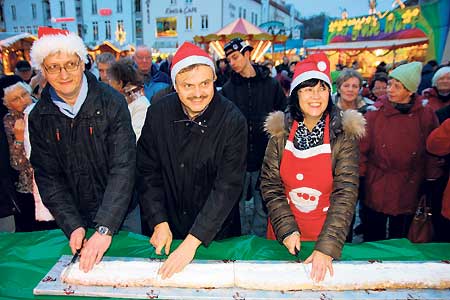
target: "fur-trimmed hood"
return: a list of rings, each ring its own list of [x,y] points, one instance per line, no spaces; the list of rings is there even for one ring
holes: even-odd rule
[[[363,115],[359,112],[351,109],[344,111],[334,107],[331,113],[330,132],[330,138],[333,139],[338,134],[343,131],[344,132],[351,137],[359,140],[366,134],[366,121]],[[289,113],[284,113],[280,111],[276,111],[269,114],[264,124],[264,130],[271,136],[279,136],[288,134],[293,121]]]

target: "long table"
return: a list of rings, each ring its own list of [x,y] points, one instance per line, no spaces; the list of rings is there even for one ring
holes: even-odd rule
[[[67,239],[61,230],[53,230],[28,233],[0,233],[0,299],[82,299],[78,297],[70,296],[65,297],[49,296],[33,296],[33,289],[55,264],[61,256],[71,254]],[[341,260],[346,261],[378,260],[391,261],[416,261],[439,260],[450,260],[450,243],[411,244],[407,239],[400,239],[358,244],[345,244]],[[252,236],[245,236],[214,242],[208,248],[200,246],[194,259],[217,260],[296,260],[297,258],[289,254],[285,248],[276,241],[272,241]],[[112,244],[106,255],[111,256],[123,257],[164,258],[164,256],[157,256],[148,241],[148,237],[126,232],[121,232],[114,237]],[[305,241],[302,245],[300,257],[305,260],[313,250],[314,243]],[[179,245],[180,241],[175,241],[172,245],[173,249]],[[93,299],[105,299],[103,298],[88,298]]]

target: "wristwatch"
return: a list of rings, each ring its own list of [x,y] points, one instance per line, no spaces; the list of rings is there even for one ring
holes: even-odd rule
[[[96,227],[96,231],[101,235],[107,235],[112,236],[112,232],[111,231],[108,227],[101,225],[97,225]]]

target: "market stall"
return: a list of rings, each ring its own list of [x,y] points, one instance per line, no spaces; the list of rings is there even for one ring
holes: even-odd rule
[[[95,59],[96,55],[106,52],[108,52],[112,54],[118,59],[122,57],[125,57],[135,52],[135,48],[134,46],[130,44],[126,44],[120,45],[119,43],[115,43],[110,41],[103,41],[103,42],[94,46],[90,47],[88,47],[88,53]]]
[[[60,230],[27,233],[0,233],[0,273],[2,277],[0,284],[0,299],[82,299],[76,295],[62,296],[33,296],[33,290],[53,266],[58,262],[62,255],[70,255],[67,239]],[[347,245],[343,249],[342,261],[419,261],[450,261],[450,244],[412,244],[406,239]],[[277,242],[251,236],[247,236],[212,243],[208,248],[201,246],[198,250],[195,258],[206,260],[245,260],[260,261],[264,260],[281,261],[293,261],[298,259],[289,254],[284,247]],[[148,237],[124,232],[120,232],[115,238],[106,256],[113,257],[158,258],[154,253],[154,249],[148,244]],[[314,244],[310,242],[303,242],[300,259],[304,260],[312,251]],[[448,299],[448,290],[443,290],[437,299]],[[175,241],[172,246],[173,249],[179,245],[180,241]],[[364,290],[361,295],[371,295]],[[381,295],[379,291],[373,295]],[[82,298],[86,299],[97,299],[95,298]]]
[[[3,67],[3,71],[5,75],[10,75],[14,73],[14,68],[17,62],[21,60],[25,60],[30,61],[30,50],[33,43],[37,38],[33,35],[28,33],[6,32],[0,32],[0,46],[1,58]]]
[[[325,45],[309,47],[305,50],[309,53],[324,52],[329,56],[332,65],[339,64],[349,67],[355,62],[360,66],[359,70],[365,78],[370,78],[374,73],[377,65],[382,62],[392,66],[403,61],[416,61],[425,62],[431,59],[438,59],[443,43],[440,31],[430,25],[429,17],[440,19],[440,13],[437,13],[441,1],[437,1],[432,4],[428,3],[421,6],[412,6],[356,18],[333,20],[326,25],[327,30],[325,34]]]
[[[252,53],[251,59],[257,62],[262,60],[265,53],[271,48],[273,44],[284,44],[288,37],[285,35],[280,34],[274,35],[268,33],[242,18],[239,18],[226,26],[215,33],[204,36],[195,36],[194,41],[198,44],[205,45],[207,52],[211,48],[217,57],[224,58],[225,56],[223,49],[225,44],[232,39],[236,38],[240,38],[246,41],[252,45],[254,49]]]

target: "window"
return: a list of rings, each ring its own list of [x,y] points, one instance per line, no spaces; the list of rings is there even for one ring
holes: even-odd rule
[[[65,1],[63,0],[61,1],[59,1],[60,7],[60,15],[61,17],[65,17],[66,15],[65,5]]]
[[[141,12],[141,0],[135,0],[135,11],[137,12]]]
[[[243,9],[243,18],[246,19],[246,9]]]
[[[21,32],[25,32],[25,26],[20,26],[20,30]]]
[[[93,15],[96,15],[97,13],[97,0],[90,0],[92,1],[91,4],[92,4],[91,7],[91,11]]]
[[[177,37],[177,18],[175,17],[162,17],[160,18],[156,18],[157,37]]]
[[[14,32],[18,32],[18,27],[16,26],[13,27]]]
[[[110,40],[111,38],[111,22],[109,21],[105,21],[105,39]]]
[[[188,4],[192,4],[192,0],[185,0],[185,3]]]
[[[176,5],[176,0],[171,0],[170,3],[172,5]]]
[[[258,16],[255,12],[255,20],[254,24],[257,25],[258,23]]]
[[[239,18],[243,17],[242,16],[242,7],[239,7]]]
[[[67,24],[66,23],[62,23],[61,25],[61,29],[66,30],[67,30]]]
[[[32,33],[32,29],[31,26],[27,26],[27,31],[28,33]]]
[[[11,9],[12,19],[15,20],[17,19],[16,13],[16,9],[15,5],[11,5]]]
[[[123,7],[122,0],[117,0],[117,11],[118,13],[122,13],[123,11]]]
[[[120,31],[124,31],[124,21],[122,20],[118,20],[117,23],[117,29]]]
[[[33,3],[32,6],[32,15],[33,19],[36,19],[37,17],[37,9],[36,4]]]
[[[38,32],[38,26],[37,25],[33,25],[33,34],[37,34]]]
[[[201,29],[208,29],[208,15],[202,15],[201,18]]]
[[[192,30],[192,16],[186,16],[185,19],[186,22],[185,27],[186,31],[188,31]]]
[[[143,37],[142,25],[142,21],[140,20],[136,20],[135,28],[136,36],[137,39],[142,39]]]
[[[95,41],[99,40],[98,29],[98,23],[99,22],[95,21],[93,23],[92,21],[93,31],[93,40]]]

